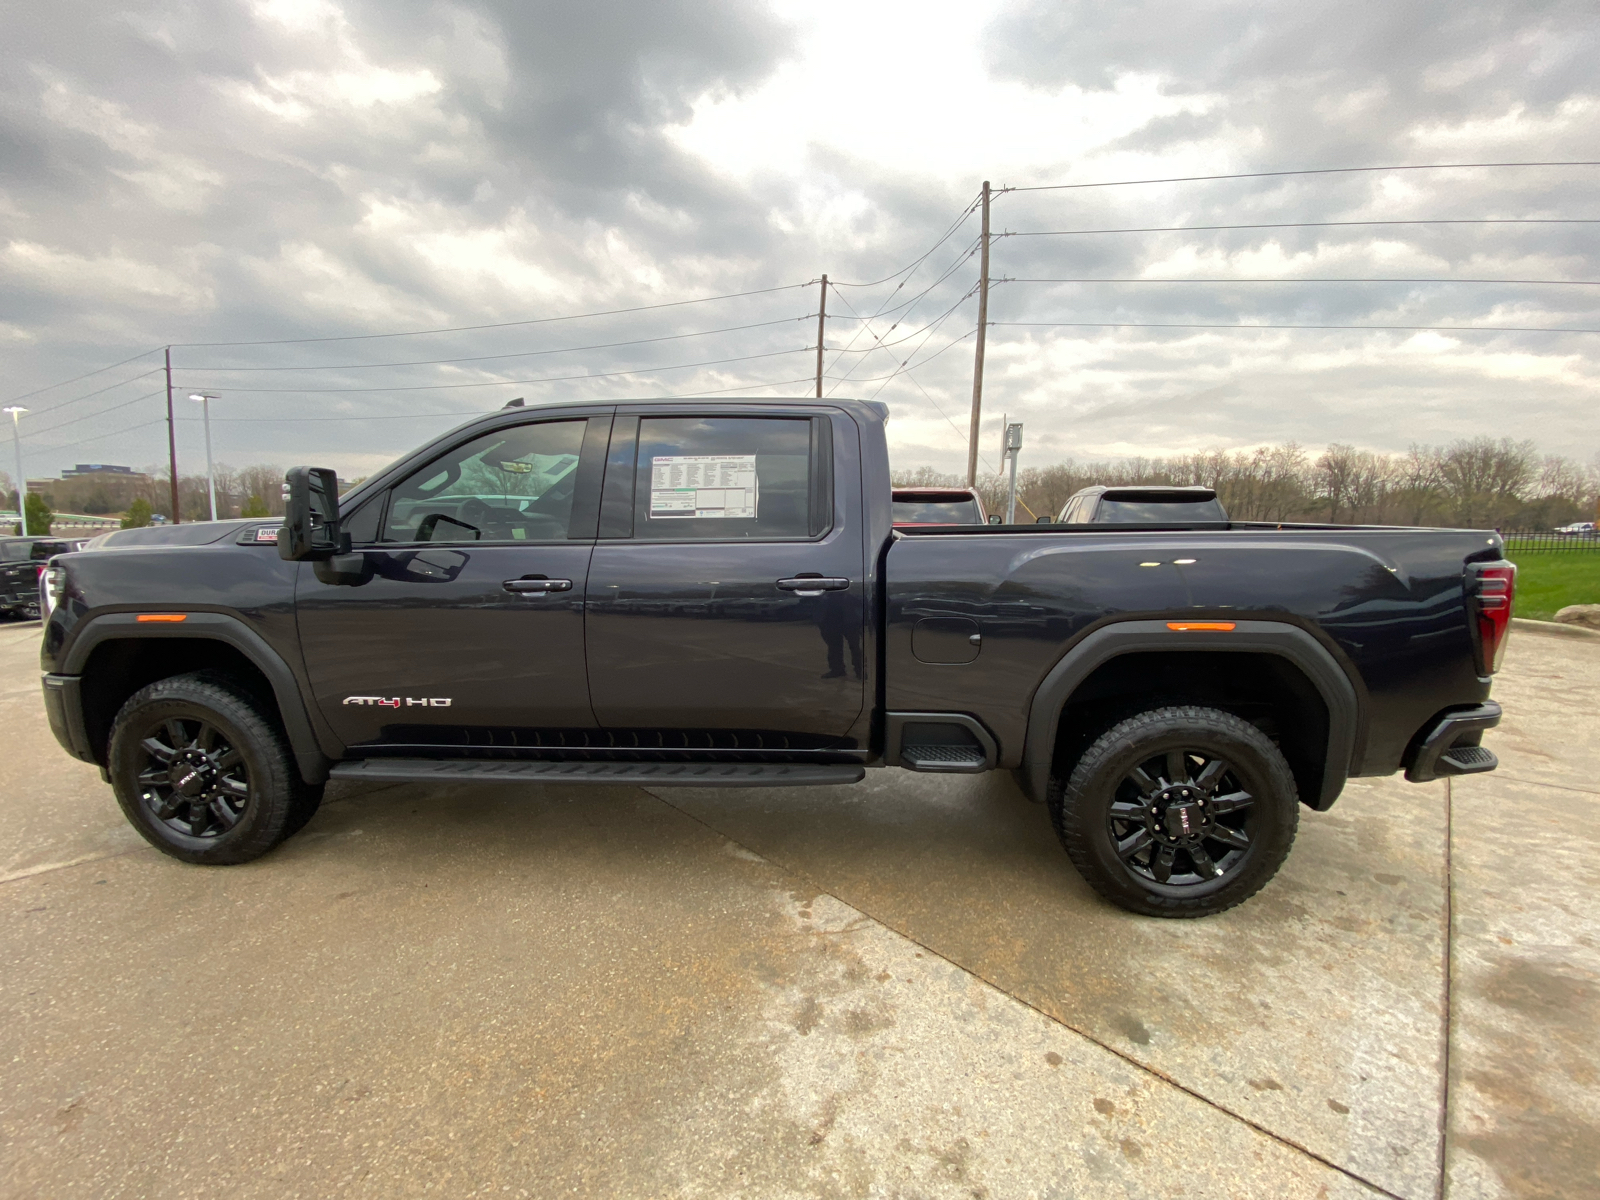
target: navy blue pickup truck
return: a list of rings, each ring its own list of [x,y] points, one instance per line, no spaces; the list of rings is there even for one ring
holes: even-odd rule
[[[1404,773],[1415,782],[1494,768],[1481,734],[1500,719],[1488,691],[1509,627],[1515,573],[1493,531],[1195,522],[893,527],[884,407],[861,401],[723,401],[515,406],[463,425],[339,496],[330,470],[289,471],[283,524],[244,520],[114,532],[52,562],[44,577],[43,689],[53,731],[72,756],[101,766],[130,822],[160,850],[191,863],[241,863],[265,853],[310,820],[329,778],[419,782],[632,783],[656,787],[852,784],[871,766],[922,772],[1012,771],[1023,792],[1045,804],[1072,863],[1106,899],[1151,916],[1198,916],[1234,905],[1264,886],[1290,851],[1300,806],[1328,810],[1349,777]]]

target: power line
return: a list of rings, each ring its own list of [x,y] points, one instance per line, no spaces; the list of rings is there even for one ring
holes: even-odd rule
[[[554,348],[493,355],[470,356],[438,360],[353,364],[218,367],[191,365],[182,366],[182,371],[237,372],[343,370],[425,366],[487,361],[642,345],[793,323],[814,319],[815,313],[803,316],[716,329],[610,343]]]
[[[865,354],[874,349],[883,348],[884,343],[870,328],[870,323],[888,313],[903,309],[904,311],[885,333],[892,333],[898,325],[909,318],[911,313],[920,302],[972,257],[978,238],[969,243],[937,278],[914,297],[891,308],[887,303],[871,316],[866,318],[854,317],[864,322],[845,346],[837,351],[832,367],[836,371],[840,358],[846,353],[854,352]],[[877,344],[864,351],[856,351],[852,348],[863,332],[868,333]],[[857,366],[852,367],[839,382],[849,379],[866,359],[862,358],[857,361]],[[841,301],[854,312],[853,308],[842,294],[837,293]],[[970,290],[956,302],[956,308],[971,294]],[[949,315],[948,312],[933,323],[935,327]],[[829,391],[830,395],[837,387],[837,383]],[[901,342],[917,335],[913,333]],[[894,298],[892,293],[889,299]]]
[[[158,367],[151,370],[96,390],[59,402],[48,408],[40,410],[40,415],[54,414],[71,405],[148,377],[152,375],[160,374],[163,369]]]
[[[38,451],[57,451],[68,449],[151,426],[165,424],[165,418],[159,418],[153,421],[148,421],[104,434],[99,434],[71,443],[50,445],[38,447]]]
[[[857,383],[871,383],[891,379],[904,371],[917,369],[936,358],[966,339],[976,333],[976,327],[970,329],[928,356],[910,367],[904,365],[888,375],[853,380]],[[845,382],[842,378],[838,382]]]
[[[1425,219],[1293,222],[1251,224],[1089,229],[1076,230],[1004,232],[993,236],[997,238],[1012,237],[1073,236],[1095,234],[1113,234],[1159,232],[1248,230],[1377,226],[1462,225],[1503,225],[1600,224],[1600,218],[1503,218],[1499,219]]]
[[[79,376],[48,385],[10,398],[5,403],[9,404],[36,396],[59,387],[80,381],[130,363],[157,352],[162,348],[157,347],[108,366],[96,369]]]
[[[159,389],[95,412],[72,418],[66,421],[39,429],[34,429],[20,436],[24,440],[87,420],[98,419],[118,410],[129,406],[164,394],[164,389]]]
[[[1459,163],[1426,164],[1310,169],[1147,179],[1007,187],[996,189],[999,193],[1050,190],[1065,190],[1167,183],[1335,174],[1372,173],[1444,169],[1465,169],[1600,166],[1600,161],[1552,161],[1545,162]]]
[[[1162,284],[1323,284],[1346,283],[1391,284],[1484,284],[1562,286],[1600,286],[1600,281],[1471,278],[1320,278],[1303,277],[1257,278],[1170,277],[1162,278],[1023,278],[1005,277],[996,282],[1051,283]]]
[[[490,409],[448,410],[440,412],[319,417],[288,416],[282,417],[211,417],[213,423],[329,422],[406,420],[456,416],[464,419],[500,411],[500,407]],[[759,383],[742,383],[734,386],[651,398],[664,400],[679,399],[691,399],[703,396],[810,382],[814,377],[809,375],[804,377]],[[179,422],[200,422],[202,417],[178,417]]]
[[[1205,329],[1234,330],[1271,330],[1390,331],[1415,332],[1419,331],[1576,334],[1600,333],[1600,328],[1489,327],[1479,326],[1401,325],[1265,324],[1225,324],[1114,322],[990,322],[993,326],[1016,327],[1140,328]]]
[[[303,344],[418,336],[443,333],[465,332],[543,324],[655,310],[746,297],[769,294],[811,286],[813,281],[742,292],[702,297],[672,302],[550,317],[470,326],[344,336],[202,343],[172,343],[173,348],[219,348],[241,346]]]
[[[626,375],[648,375],[665,371],[726,364],[814,351],[814,345],[796,349],[650,368],[511,380],[495,379],[449,384],[346,388],[228,388],[233,393],[332,394],[342,393],[401,392],[429,390],[445,390],[472,387],[517,386],[531,384],[605,378]]]
[[[980,200],[976,198],[969,203],[956,220],[946,231],[926,252],[911,263],[888,276],[876,281],[856,283],[830,281],[830,286],[841,287],[864,288],[878,286],[909,272],[919,265],[955,233],[960,228],[976,209]]]

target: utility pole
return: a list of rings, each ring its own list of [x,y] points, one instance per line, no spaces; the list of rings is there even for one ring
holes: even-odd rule
[[[981,410],[986,334],[990,255],[990,218],[991,186],[989,181],[983,181],[981,205],[982,212],[979,297],[977,336],[975,354],[972,407],[969,440],[969,458],[967,476],[967,487],[975,487],[978,457],[978,444]]]
[[[203,408],[210,520],[217,521],[217,512],[211,437],[209,422],[209,400],[220,398],[211,394],[190,394],[190,399],[201,403]]]
[[[823,374],[824,342],[828,280],[827,274],[822,274],[821,279],[821,287],[818,324],[818,338],[816,368],[815,396],[821,398],[823,394]]]
[[[18,406],[11,406],[2,410],[13,416],[15,458],[17,475],[19,530],[23,536],[29,535],[25,503],[27,494],[20,447],[19,419],[28,409]]]
[[[170,490],[172,515],[171,520],[174,525],[179,524],[181,520],[179,509],[179,489],[177,467],[170,346],[165,347],[165,370],[168,432],[169,436],[169,456]]]

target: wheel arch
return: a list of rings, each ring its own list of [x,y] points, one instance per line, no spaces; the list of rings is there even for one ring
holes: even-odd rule
[[[202,669],[219,669],[235,677],[273,709],[289,740],[301,779],[310,785],[326,781],[332,762],[319,742],[294,674],[280,655],[246,623],[222,613],[187,613],[181,623],[139,623],[137,613],[116,613],[94,618],[80,631],[66,651],[61,668],[62,674],[78,677],[84,732],[96,761],[105,767],[112,720],[130,694],[155,680]]]
[[[1311,696],[1320,702],[1321,712],[1314,714],[1325,732],[1318,746],[1287,745],[1305,804],[1318,811],[1326,810],[1338,797],[1348,777],[1358,743],[1361,711],[1356,686],[1326,647],[1306,630],[1280,621],[1236,621],[1231,631],[1174,631],[1164,619],[1116,622],[1088,633],[1062,657],[1040,683],[1031,701],[1019,781],[1034,799],[1044,799],[1056,757],[1062,722],[1074,703],[1094,699],[1096,682],[1116,672],[1128,656],[1148,656],[1167,664],[1180,660],[1189,666],[1192,678],[1205,678],[1209,668],[1198,656],[1224,654],[1255,662],[1263,678],[1275,681],[1281,691],[1262,698],[1302,704]],[[1189,695],[1169,702],[1205,703],[1203,698]]]

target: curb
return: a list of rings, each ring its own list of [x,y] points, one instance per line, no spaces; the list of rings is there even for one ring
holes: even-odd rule
[[[1511,623],[1514,628],[1531,633],[1567,638],[1600,640],[1600,630],[1593,630],[1577,626],[1549,621],[1513,617]]]

